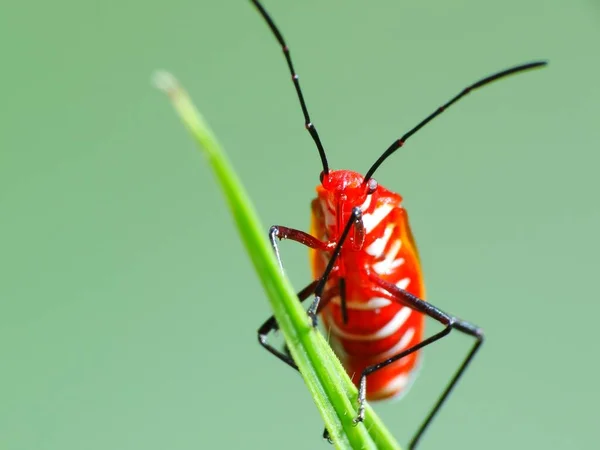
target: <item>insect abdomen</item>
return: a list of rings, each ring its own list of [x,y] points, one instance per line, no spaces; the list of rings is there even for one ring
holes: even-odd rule
[[[323,320],[329,331],[332,344],[350,376],[357,383],[361,373],[366,367],[381,362],[405,349],[412,347],[422,340],[423,328],[423,316],[410,308],[402,305],[390,295],[376,288],[369,279],[369,272],[390,282],[423,299],[424,293],[418,257],[404,210],[399,205],[391,209],[387,203],[388,214],[384,217],[374,204],[366,213],[367,224],[371,224],[363,248],[357,251],[345,250],[340,257],[340,265],[345,273],[347,316],[347,323],[343,319],[339,296],[334,297],[322,313]],[[418,364],[418,351],[372,374],[367,385],[367,398],[373,400],[394,397],[404,392],[409,385]],[[327,258],[317,252],[312,260],[315,274],[322,273]],[[333,272],[327,285],[334,288],[339,282],[340,272]],[[315,231],[319,230],[321,224],[313,222]],[[372,224],[373,217],[380,218],[380,222]]]
[[[423,318],[421,314],[396,303],[392,303],[388,306],[369,310],[348,310],[348,323],[343,322],[340,304],[330,304],[322,315],[324,322],[330,333],[332,343],[336,352],[344,364],[349,375],[356,382],[362,371],[368,366],[381,362],[405,349],[413,346],[422,340]],[[380,399],[392,397],[402,393],[408,385],[417,364],[418,352],[413,354],[372,374],[367,385],[367,399]]]

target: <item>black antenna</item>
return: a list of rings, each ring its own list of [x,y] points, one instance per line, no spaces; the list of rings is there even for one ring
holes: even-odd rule
[[[302,110],[304,116],[306,129],[308,130],[316,145],[321,159],[324,174],[329,174],[329,168],[325,152],[316,129],[314,125],[311,121],[299,83],[299,78],[294,69],[290,54],[290,50],[285,42],[281,33],[267,12],[258,0],[251,0],[265,20],[281,46],[287,62]]]
[[[363,184],[367,183],[374,173],[384,160],[394,153],[398,149],[403,146],[408,139],[428,123],[447,109],[447,108],[472,91],[504,77],[527,70],[541,67],[546,65],[547,61],[537,61],[513,67],[494,74],[480,80],[466,88],[445,104],[441,106],[412,129],[397,140],[382,154],[368,171],[364,179]]]

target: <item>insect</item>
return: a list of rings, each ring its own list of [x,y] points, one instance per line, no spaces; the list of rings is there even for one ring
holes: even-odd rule
[[[437,109],[389,146],[363,176],[357,172],[331,169],[316,127],[311,120],[287,44],[273,20],[258,0],[251,0],[268,25],[283,51],[305,120],[305,125],[317,148],[323,168],[313,201],[310,233],[282,226],[272,226],[268,235],[282,269],[278,240],[287,239],[301,243],[309,248],[314,280],[297,294],[301,302],[314,296],[307,312],[315,327],[319,315],[330,332],[332,344],[350,376],[359,375],[353,378],[359,390],[356,423],[364,420],[366,400],[378,400],[398,396],[408,389],[418,367],[420,350],[457,330],[475,339],[471,349],[408,445],[413,450],[483,343],[484,335],[481,328],[444,311],[423,299],[425,293],[418,252],[400,195],[378,185],[373,176],[380,165],[418,131],[452,105],[472,91],[504,77],[546,65],[545,61],[531,62],[498,72],[473,83]],[[293,368],[298,369],[290,355],[268,343],[268,335],[279,328],[272,316],[258,330],[259,343],[267,350]],[[440,323],[443,329],[424,339],[424,320],[427,316]]]

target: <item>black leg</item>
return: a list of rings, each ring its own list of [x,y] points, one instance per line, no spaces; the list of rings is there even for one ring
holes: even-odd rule
[[[345,324],[349,323],[348,322],[347,303],[346,300],[346,286],[345,279],[341,276],[339,280],[340,302],[341,310],[343,323]]]
[[[286,350],[287,347],[284,347],[284,351],[280,351],[267,342],[268,334],[275,331],[279,328],[274,316],[270,316],[258,330],[258,341],[265,349],[282,361],[297,371],[298,368],[290,354]],[[300,301],[303,301],[309,297],[314,291],[319,281],[315,280],[298,293],[297,295]],[[320,313],[321,309],[325,307],[333,297],[340,295],[338,288],[333,288],[323,293],[323,300],[317,313]],[[329,443],[333,443],[330,438],[328,430],[325,428],[323,432],[323,438],[327,440]]]
[[[415,448],[424,433],[443,404],[446,400],[471,361],[482,344],[484,340],[483,330],[465,321],[457,320],[450,328],[455,329],[475,338],[476,340],[470,351],[450,381],[425,420],[423,422],[409,443],[409,449],[411,450]]]
[[[331,257],[315,289],[315,294],[313,302],[308,309],[307,313],[312,320],[313,326],[317,326],[317,310],[320,310],[319,305],[328,278],[335,266],[336,261],[340,254],[343,245],[352,227],[359,230],[364,229],[364,226],[362,222],[362,212],[360,207],[354,207],[350,217],[334,249]]]
[[[393,284],[372,276],[373,281],[394,296],[400,303],[428,316],[446,326],[443,330],[412,347],[379,363],[368,367],[362,372],[359,384],[359,393],[358,397],[359,405],[358,414],[354,421],[359,422],[364,420],[364,415],[366,396],[366,377],[380,369],[448,335],[454,329],[477,339],[470,351],[452,378],[431,411],[419,428],[409,444],[409,450],[414,449],[422,436],[466,369],[484,340],[483,332],[479,327],[450,315],[431,304],[415,296]]]
[[[273,315],[266,320],[258,330],[258,341],[265,349],[285,363],[296,370],[298,370],[297,366],[290,355],[277,349],[270,344],[269,344],[267,339],[269,334],[279,329],[277,322]],[[301,302],[305,300],[313,293],[318,281],[314,281],[300,291],[297,295]]]
[[[298,370],[297,366],[289,354],[285,350],[283,351],[278,350],[268,343],[268,335],[273,332],[277,331],[279,327],[274,316],[271,316],[262,324],[258,331],[258,341],[266,350],[291,367]],[[339,295],[339,287],[333,287],[325,292],[322,297],[322,301],[316,313],[319,314],[324,307],[330,302],[332,298]],[[302,302],[312,295],[318,283],[317,279],[303,289],[297,294],[298,298]]]

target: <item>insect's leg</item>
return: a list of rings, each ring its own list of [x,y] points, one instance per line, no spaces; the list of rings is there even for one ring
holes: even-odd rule
[[[366,235],[366,231],[361,216],[357,215],[358,216],[350,218],[353,223],[354,231],[354,238],[352,243],[354,251],[360,251],[364,245]],[[346,281],[344,277],[339,277],[340,303],[342,318],[344,324],[348,324],[348,317],[346,297]],[[339,240],[343,243],[342,239]]]
[[[279,264],[281,271],[283,272],[283,266],[280,255],[277,239],[289,239],[295,241],[313,249],[317,249],[330,252],[335,244],[330,243],[326,243],[303,231],[281,226],[275,225],[270,228],[269,234],[269,238]],[[317,282],[315,293],[315,299],[309,308],[307,312],[312,321],[314,327],[317,325],[316,310],[319,309],[319,303],[323,293],[327,279],[332,271],[335,260],[339,252],[335,253],[321,278]],[[339,243],[335,248],[340,247]]]
[[[268,341],[269,334],[278,330],[279,328],[278,324],[274,316],[270,316],[258,330],[258,341],[266,350],[291,367],[298,370],[297,366],[289,354],[284,351],[279,350],[272,346]],[[297,295],[301,302],[308,298],[314,292],[319,280],[315,280],[299,292]],[[339,294],[339,289],[335,287],[326,291],[323,295],[323,300],[317,314],[328,304],[330,300]]]
[[[341,310],[343,323],[346,324],[348,323],[347,305],[346,292],[346,285],[345,278],[341,277],[339,279],[340,303]]]
[[[475,325],[465,321],[455,319],[450,328],[455,329],[475,338],[476,340],[471,349],[437,401],[436,403],[411,440],[409,444],[409,449],[412,450],[416,447],[420,439],[447,398],[468,366],[471,361],[482,344],[484,340],[483,330]]]
[[[279,328],[274,316],[270,316],[258,330],[258,340],[261,346],[282,361],[297,371],[298,368],[291,356],[285,351],[280,351],[267,342],[268,334],[275,331]],[[339,288],[335,287],[325,292],[319,309],[317,315],[328,304],[330,300],[339,294]],[[315,280],[299,292],[297,295],[300,301],[303,301],[313,293],[319,280]],[[332,443],[328,430],[324,427],[323,438]]]
[[[364,411],[366,396],[366,377],[376,371],[446,336],[453,330],[459,331],[475,338],[475,342],[469,352],[441,395],[429,414],[419,428],[409,444],[409,449],[414,449],[425,431],[460,378],[483,342],[484,338],[482,329],[470,323],[448,314],[431,304],[390,283],[375,276],[370,276],[372,280],[395,297],[397,301],[414,310],[427,315],[445,326],[443,330],[412,347],[377,364],[368,367],[362,372],[359,384],[359,410],[355,421],[364,421]]]
[[[283,266],[280,255],[277,239],[287,239],[295,241],[308,247],[314,249],[322,250],[326,251],[331,249],[331,247],[328,243],[324,242],[305,232],[299,230],[277,225],[273,225],[269,231],[269,238],[277,259],[280,267],[283,273]]]
[[[285,363],[294,369],[298,370],[297,366],[290,355],[277,349],[268,343],[268,335],[273,332],[280,329],[274,316],[271,316],[264,322],[258,330],[258,340],[261,346]],[[318,281],[315,280],[299,292],[297,295],[301,302],[305,300],[313,293]]]
[[[336,261],[340,254],[342,246],[344,243],[352,227],[359,231],[364,229],[364,225],[362,221],[362,210],[358,207],[354,207],[347,223],[337,244],[336,244],[331,257],[315,289],[315,294],[314,299],[307,312],[312,321],[314,327],[317,327],[317,310],[320,309],[319,304],[328,278],[335,266]],[[343,304],[345,308],[345,302]]]

